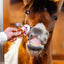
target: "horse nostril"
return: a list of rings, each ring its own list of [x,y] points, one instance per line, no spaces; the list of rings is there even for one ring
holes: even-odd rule
[[[47,31],[46,33],[47,37],[49,34]]]
[[[45,41],[48,39],[44,38],[44,42]]]

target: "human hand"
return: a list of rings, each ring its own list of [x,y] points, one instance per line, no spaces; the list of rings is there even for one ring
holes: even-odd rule
[[[13,37],[16,36],[20,35],[21,33],[22,32],[17,32],[18,29],[17,28],[13,28],[9,27],[3,32],[6,33],[7,37],[7,41],[8,40]],[[14,40],[16,39],[15,37]]]

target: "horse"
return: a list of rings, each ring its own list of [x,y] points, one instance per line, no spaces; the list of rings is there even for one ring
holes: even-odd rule
[[[29,34],[25,36],[19,37],[16,38],[18,39],[13,42],[7,41],[4,45],[4,56],[5,64],[51,64],[51,49],[50,51],[51,47],[51,40],[54,28],[55,23],[57,19],[57,15],[61,8],[63,1],[61,0],[55,1],[57,0],[32,0],[28,1],[28,3],[26,3],[24,8],[25,12],[25,20],[24,24],[28,24],[31,28]]]

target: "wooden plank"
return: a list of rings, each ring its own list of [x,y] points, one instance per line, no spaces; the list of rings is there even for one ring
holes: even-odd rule
[[[61,61],[57,60],[59,61],[55,60],[54,60],[52,64],[64,64],[64,61]]]
[[[53,55],[52,58],[54,60],[64,60],[64,55]]]

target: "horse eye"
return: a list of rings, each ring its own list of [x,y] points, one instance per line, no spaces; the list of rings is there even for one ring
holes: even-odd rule
[[[57,20],[57,16],[52,17],[55,19],[53,20]]]
[[[25,12],[28,16],[30,13],[30,11],[28,10]]]

